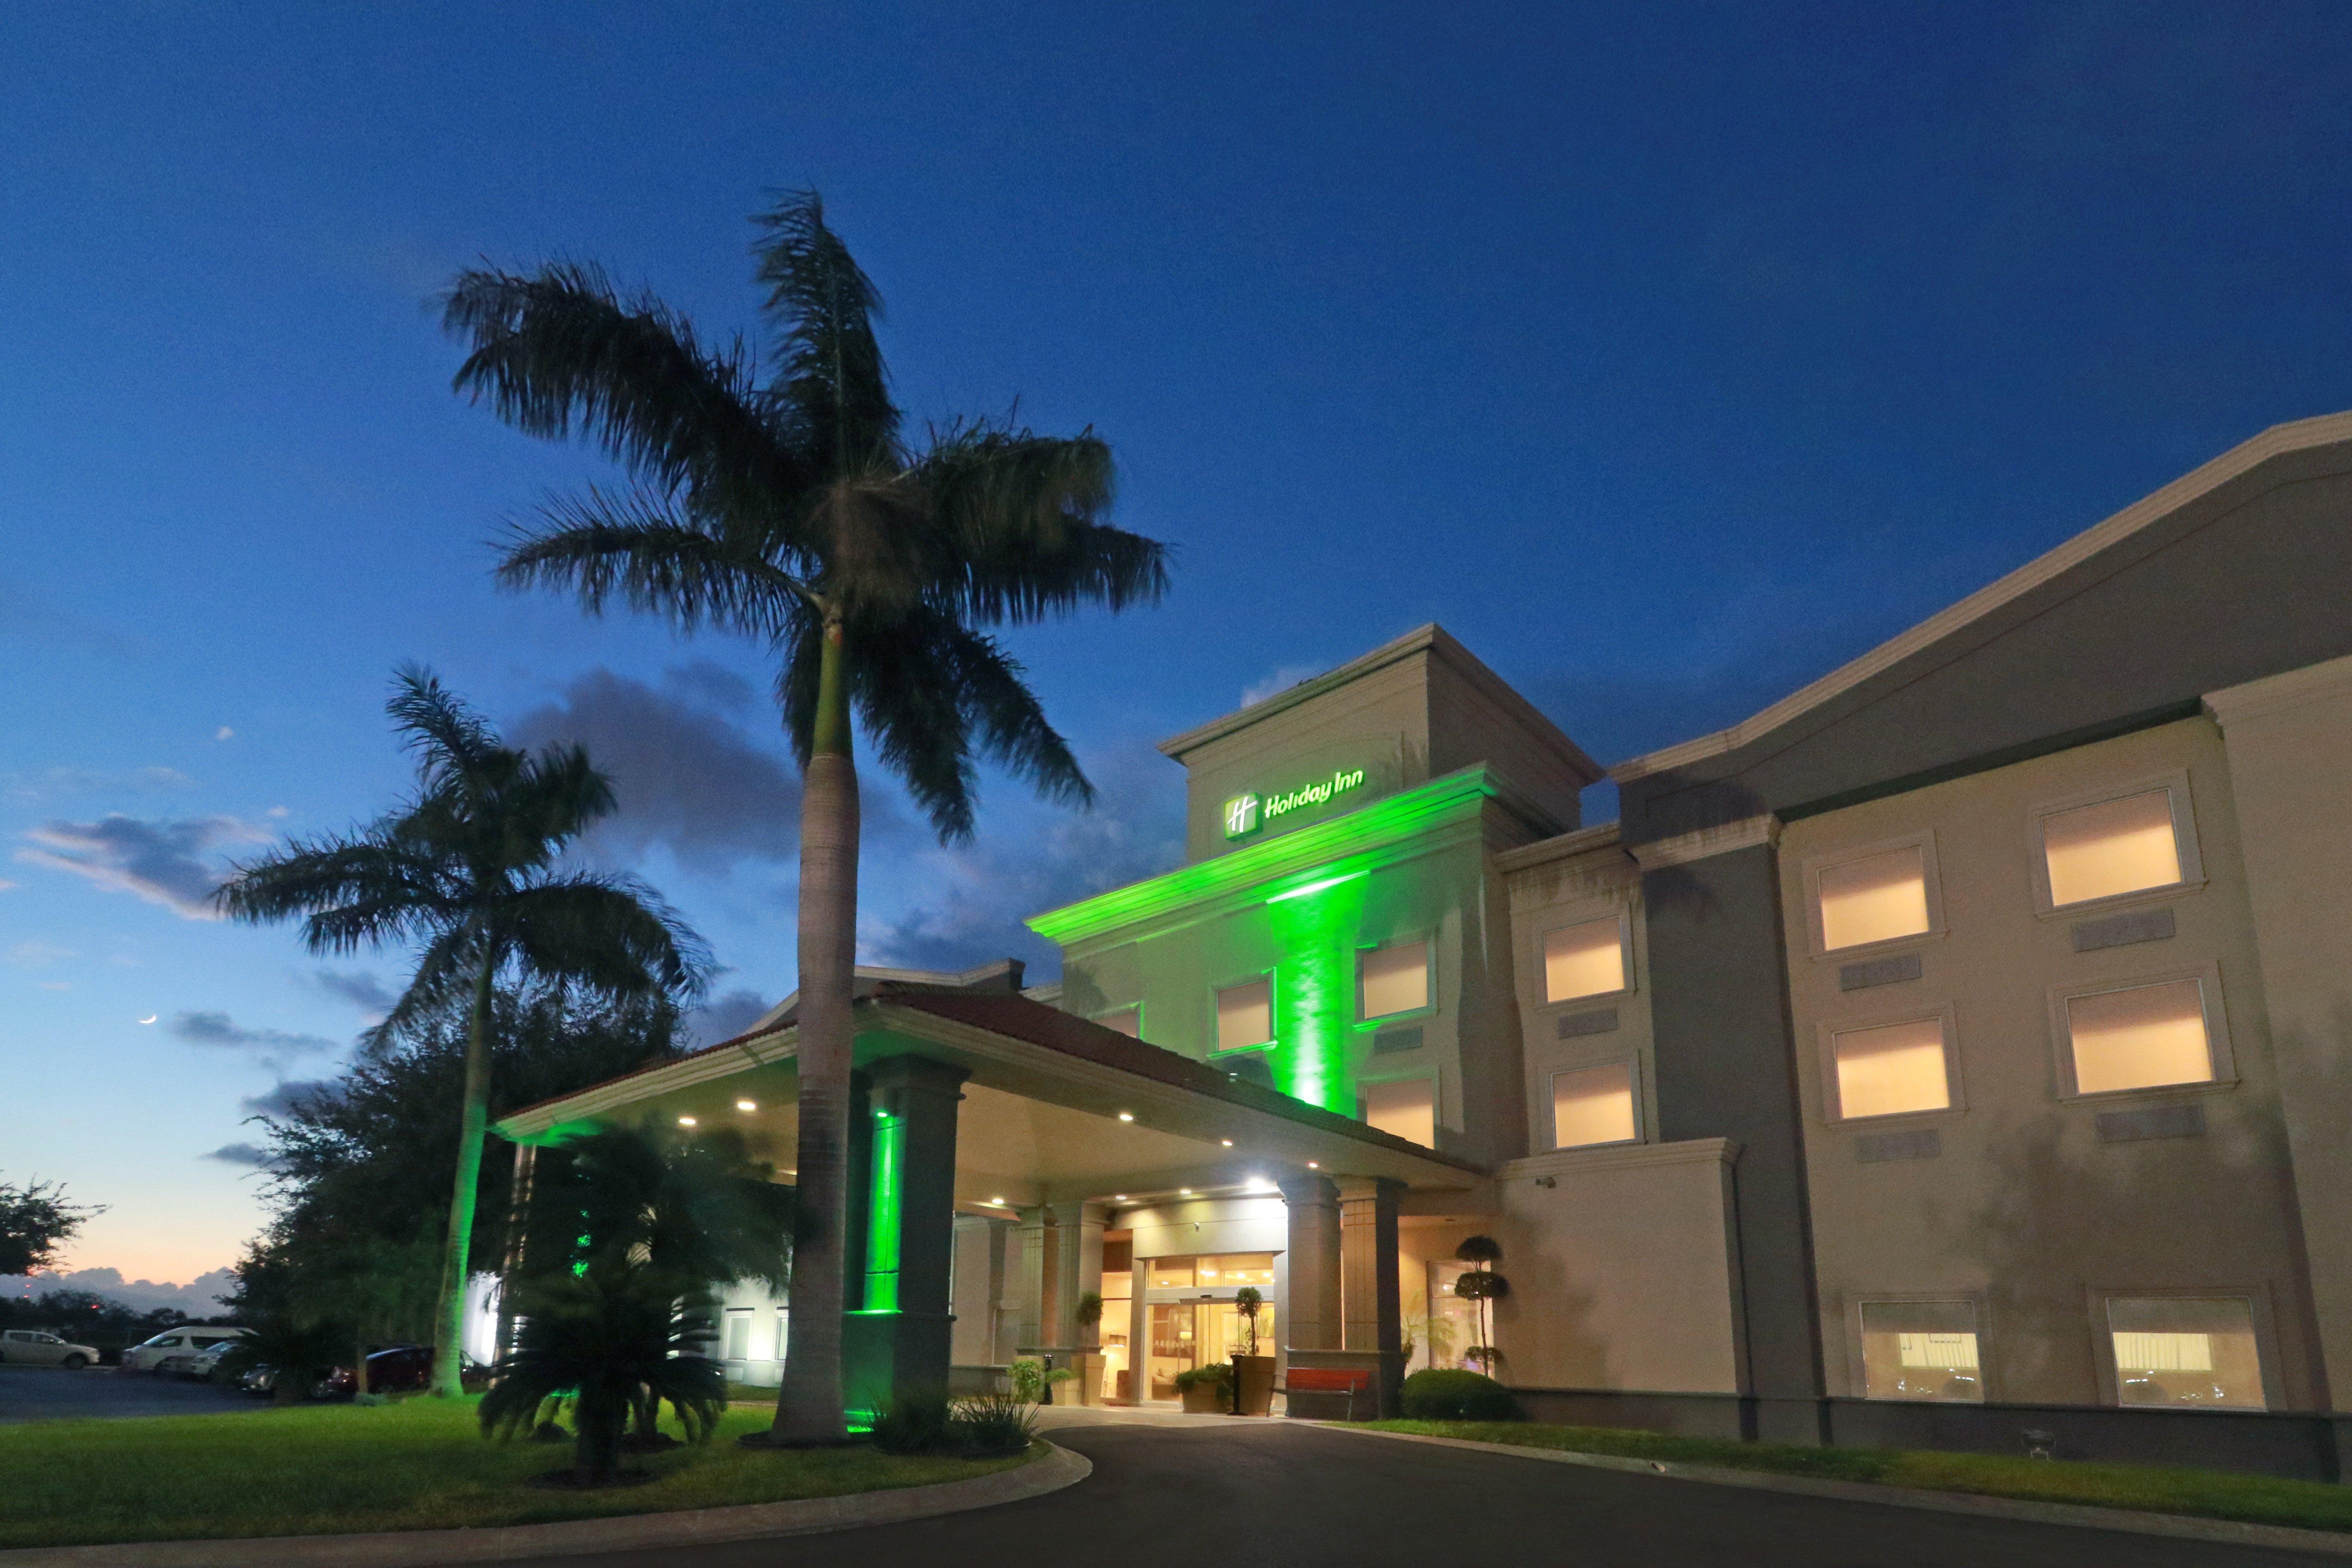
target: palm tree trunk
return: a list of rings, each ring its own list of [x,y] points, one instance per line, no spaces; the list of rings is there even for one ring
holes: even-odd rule
[[[847,1121],[851,1094],[859,814],[844,632],[838,614],[827,614],[811,755],[804,778],[799,915],[797,1219],[789,1296],[789,1339],[772,1439],[794,1445],[836,1441],[845,1436],[841,1352],[845,1268]]]
[[[470,1235],[476,1211],[480,1162],[485,1141],[489,1088],[492,986],[498,962],[496,943],[487,946],[477,980],[468,1032],[459,1142],[436,1312],[430,1393],[438,1398],[461,1394],[462,1338],[465,1303],[469,1276]]]

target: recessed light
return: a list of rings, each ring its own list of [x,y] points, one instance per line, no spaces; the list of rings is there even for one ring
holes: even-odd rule
[[[1180,1188],[1180,1195],[1192,1195],[1192,1189],[1186,1187],[1184,1188]]]
[[[1003,1206],[1006,1200],[1002,1196],[993,1196],[986,1201],[992,1205]]]
[[[1131,1122],[1135,1120],[1132,1112],[1122,1110],[1118,1113],[1118,1120],[1123,1122]]]
[[[1230,1148],[1234,1146],[1234,1141],[1230,1139],[1223,1139],[1221,1142],[1223,1147]]]
[[[1307,1163],[1309,1169],[1319,1169],[1319,1162],[1310,1161]]]
[[[692,1116],[682,1116],[677,1117],[677,1124],[683,1127],[692,1127],[697,1125],[697,1119]]]
[[[759,1110],[756,1102],[750,1100],[739,1100],[736,1103],[736,1108],[739,1111],[751,1112]]]
[[[1129,1201],[1129,1194],[1114,1194],[1113,1202],[1125,1202]]]

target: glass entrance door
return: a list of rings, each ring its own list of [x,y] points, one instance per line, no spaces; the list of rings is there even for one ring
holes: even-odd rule
[[[1171,1401],[1181,1397],[1173,1381],[1178,1373],[1213,1362],[1221,1362],[1250,1352],[1250,1336],[1246,1321],[1230,1300],[1151,1306],[1148,1399]],[[1256,1312],[1255,1354],[1272,1354],[1276,1342],[1274,1307],[1265,1303]]]

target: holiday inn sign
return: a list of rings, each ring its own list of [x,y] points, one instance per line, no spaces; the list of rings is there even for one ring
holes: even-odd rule
[[[1229,840],[1245,838],[1276,818],[1305,808],[1324,805],[1339,795],[1364,785],[1367,775],[1364,768],[1339,768],[1328,778],[1263,797],[1252,791],[1229,798],[1223,806],[1223,836]]]

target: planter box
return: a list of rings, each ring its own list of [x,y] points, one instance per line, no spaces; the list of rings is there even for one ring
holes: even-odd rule
[[[1239,1381],[1238,1415],[1254,1416],[1268,1416],[1276,1381],[1276,1358],[1269,1355],[1234,1357]]]
[[[1213,1383],[1203,1382],[1192,1384],[1180,1390],[1183,1411],[1188,1414],[1225,1414],[1229,1409],[1226,1386]]]

